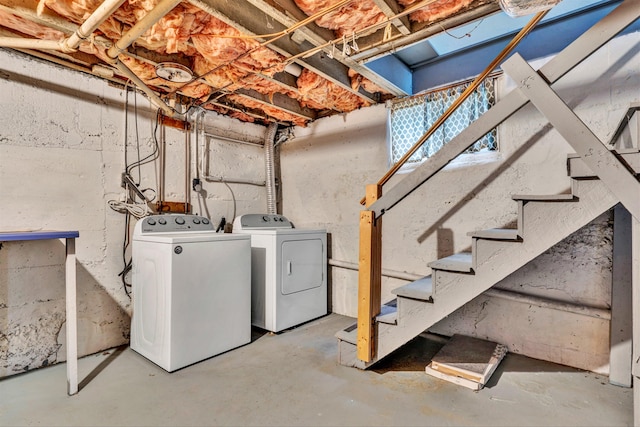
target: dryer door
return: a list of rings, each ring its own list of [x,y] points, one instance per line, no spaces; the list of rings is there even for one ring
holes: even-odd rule
[[[319,287],[324,283],[324,257],[323,255],[324,247],[322,239],[318,238],[311,238],[313,239],[283,241],[281,247],[282,252],[281,263],[281,294],[286,295]]]

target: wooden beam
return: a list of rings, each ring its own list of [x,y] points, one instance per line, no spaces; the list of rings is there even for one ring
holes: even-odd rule
[[[303,107],[294,99],[279,93],[275,93],[272,97],[259,93],[255,90],[245,89],[240,89],[234,90],[234,94],[260,103],[267,106],[276,108],[288,113],[292,114],[307,120],[314,120],[316,116],[315,112],[309,108]]]
[[[236,3],[219,0],[188,0],[194,5],[211,14],[231,26],[248,35],[266,35],[283,31],[289,28],[274,19],[265,21],[263,11],[248,3],[240,8]],[[361,89],[354,91],[351,87],[351,81],[348,75],[348,67],[336,61],[326,57],[321,53],[317,53],[308,57],[296,59],[296,62],[344,89],[372,103],[377,103],[372,95]],[[315,45],[305,42],[299,44],[293,41],[291,36],[280,38],[269,44],[270,48],[286,57],[301,55],[315,48]]]
[[[307,18],[307,15],[299,9],[293,0],[279,0],[275,2],[272,0],[245,0],[289,29],[301,21]],[[334,38],[334,34],[331,30],[319,26],[313,22],[295,31],[305,37],[308,41],[317,46],[322,44]]]
[[[500,11],[499,2],[492,2],[492,3],[480,6],[474,9],[435,22],[413,23],[411,27],[412,31],[410,34],[404,35],[394,28],[391,38],[385,39],[385,28],[381,27],[367,35],[362,36],[358,40],[361,52],[351,55],[351,59],[358,62],[369,61],[403,48],[426,38],[442,32],[443,28],[453,28]]]
[[[409,20],[408,16],[403,16],[399,18],[395,18],[401,11],[399,4],[394,0],[373,0],[374,2],[381,10],[390,21],[398,30],[401,34],[406,35],[411,34],[411,24]]]
[[[382,218],[376,218],[372,211],[365,210],[360,212],[360,233],[358,291],[357,352],[357,358],[365,362],[370,362],[375,356],[375,317],[380,313],[381,303],[381,284],[382,264],[381,259],[382,247]],[[367,206],[373,204],[381,195],[381,186],[375,184],[366,186],[366,194]]]
[[[408,94],[370,70],[365,66],[354,60],[349,56],[342,56],[340,45],[335,49],[328,46],[323,48],[319,54],[323,62],[338,62],[362,75],[376,84],[383,89],[392,94],[398,96],[403,96]],[[280,0],[277,8],[271,1],[265,0],[246,0],[280,23],[286,28],[290,28],[308,17],[296,7],[292,0]],[[324,45],[335,39],[332,31],[318,26],[314,22],[296,30],[291,40],[301,37],[300,44],[304,41],[308,43],[308,49]],[[357,94],[365,94],[369,97],[372,96],[363,90],[359,90]],[[327,57],[328,53],[332,55],[334,59]],[[322,76],[330,80],[332,76]],[[320,71],[316,73],[322,75]]]

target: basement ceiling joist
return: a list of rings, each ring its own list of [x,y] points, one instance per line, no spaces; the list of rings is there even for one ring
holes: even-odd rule
[[[224,0],[190,0],[191,3],[207,11],[233,27],[242,29],[245,34],[254,35],[264,35],[284,31],[291,27],[274,20],[265,19],[265,12],[248,2],[243,8]],[[351,82],[348,76],[348,67],[327,57],[321,53],[317,53],[309,57],[297,59],[295,62],[306,68],[311,70],[346,90],[355,94],[370,102],[375,102],[373,96],[362,89],[354,91],[351,86]],[[316,46],[303,42],[299,44],[294,41],[288,36],[278,39],[269,45],[277,52],[288,58],[295,56],[302,56],[307,52],[311,50]]]
[[[200,106],[244,120],[266,123],[273,121],[286,124],[305,125],[320,117],[345,112],[409,93],[403,86],[395,83],[393,77],[378,74],[367,67],[365,62],[417,41],[442,30],[499,10],[497,0],[319,0],[209,0],[184,0],[165,16],[159,16],[153,27],[124,49],[119,59],[137,75],[126,75],[126,69],[116,69],[106,50],[157,4],[159,0],[141,2],[127,1],[96,30],[77,52],[38,51],[23,40],[35,37],[56,42],[55,37],[70,37],[103,0],[0,0],[0,36],[21,40],[17,50],[73,68],[93,73],[123,84],[130,77],[147,86],[145,93],[152,97],[154,91],[164,99],[176,97],[187,106]],[[156,65],[165,63],[179,64],[193,72],[193,80],[184,83],[164,80],[155,74]],[[411,15],[417,9],[423,11],[435,4],[439,12],[434,21],[428,16],[416,22]],[[375,18],[359,16],[359,9],[373,14]],[[294,68],[284,68],[288,64],[297,64],[301,69],[298,74]],[[349,22],[347,27],[335,27],[344,20]],[[441,15],[443,10],[452,12],[445,16]]]

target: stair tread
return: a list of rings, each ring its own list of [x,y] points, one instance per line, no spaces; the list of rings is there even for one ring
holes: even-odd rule
[[[429,302],[433,302],[433,293],[432,280],[431,276],[427,276],[418,280],[392,290],[392,293],[400,297],[410,298]]]
[[[335,337],[342,341],[345,341],[355,345],[357,344],[357,323],[355,323],[342,330],[339,330],[335,335]]]
[[[452,271],[463,272],[471,272],[473,269],[473,260],[472,253],[468,252],[461,253],[455,254],[454,255],[434,261],[427,265],[433,269]]]
[[[397,324],[397,299],[395,299],[381,306],[381,312],[376,317],[376,321],[381,323],[385,323],[394,325]]]
[[[544,201],[548,202],[561,201],[578,201],[578,198],[571,194],[558,194],[554,195],[512,195],[512,199],[518,201],[516,200],[531,201]]]
[[[521,240],[520,236],[517,229],[495,228],[490,228],[492,229],[479,230],[472,232],[467,233],[467,235],[476,238],[488,239],[497,240],[512,240],[516,241]]]

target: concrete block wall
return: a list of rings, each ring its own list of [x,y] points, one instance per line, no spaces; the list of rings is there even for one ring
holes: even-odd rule
[[[510,197],[514,194],[557,194],[569,191],[570,183],[566,170],[566,154],[574,151],[531,104],[518,112],[499,128],[499,152],[483,156],[470,155],[450,165],[385,215],[383,219],[383,268],[425,275],[431,273],[426,263],[471,247],[470,231],[511,225],[516,221],[517,204]],[[375,183],[389,168],[388,146],[385,138],[387,113],[385,106],[379,105],[351,113],[345,117],[322,118],[305,129],[296,129],[295,138],[281,147],[284,213],[300,227],[326,227],[331,235],[330,258],[357,264],[359,203],[366,184]],[[504,342],[514,352],[602,373],[608,372],[609,322],[544,308],[531,307],[515,302],[481,297],[454,313],[434,329],[446,334],[463,333]],[[500,287],[536,296],[600,308],[610,308],[611,272],[611,224],[609,215],[605,215],[500,283]],[[601,140],[608,141],[630,103],[640,101],[640,34],[633,33],[615,39],[562,79],[554,88]],[[332,286],[332,308],[334,312],[355,317],[357,313],[357,271],[334,267],[329,269]],[[383,277],[383,302],[392,299],[391,290],[404,282]],[[499,77],[498,98],[512,89],[513,84],[507,76]],[[399,173],[385,188],[390,188],[403,176]],[[544,58],[532,63],[536,69],[550,58]]]
[[[107,201],[119,199],[123,191],[119,185],[124,167],[124,90],[91,76],[71,71],[7,50],[0,49],[0,143],[0,199],[3,205],[0,217],[0,231],[44,229],[80,230],[80,237],[76,243],[77,259],[79,355],[84,355],[128,343],[131,305],[118,274],[123,269],[122,252],[125,229],[125,216],[108,208]],[[65,360],[65,335],[64,246],[61,241],[4,242],[0,250],[0,377],[19,373]],[[234,214],[266,211],[266,194],[264,187],[203,181],[203,192],[189,194],[195,212],[207,216],[216,224],[224,217],[231,222]],[[264,181],[264,159],[260,145],[235,144],[211,137],[209,155],[212,175]],[[134,110],[134,94],[129,91],[128,158],[130,164],[137,156],[136,141],[139,141],[141,158],[151,153],[154,145],[155,110],[143,96],[137,98],[137,131]],[[184,134],[176,130],[166,129],[167,153],[166,200],[182,202],[185,198]],[[203,119],[205,132],[260,144],[266,129],[208,112]],[[157,190],[158,168],[155,162],[140,168],[141,187]],[[192,154],[192,179],[196,174],[195,137],[191,136]],[[199,135],[201,161],[205,136]]]

